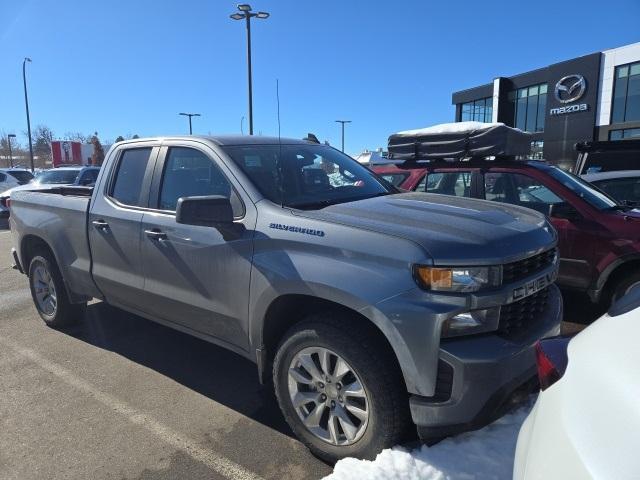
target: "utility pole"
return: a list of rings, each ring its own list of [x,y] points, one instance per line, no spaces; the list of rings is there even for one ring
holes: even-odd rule
[[[344,140],[345,124],[347,123],[351,123],[353,121],[349,120],[335,120],[336,123],[341,123],[342,141],[342,151],[344,154],[344,147],[345,143]]]
[[[27,90],[26,77],[25,68],[26,62],[31,63],[31,59],[27,57],[23,61],[23,76],[24,92],[26,112],[28,132],[31,171],[34,172],[34,161],[32,141],[30,120],[28,99]]]
[[[202,116],[198,113],[179,113],[179,115],[183,116],[187,116],[189,121],[189,134],[192,135],[192,117],[197,117]]]
[[[251,18],[265,19],[269,17],[269,13],[265,12],[252,12],[251,6],[247,4],[239,4],[237,7],[241,13],[235,13],[229,16],[235,20],[239,20],[246,19],[247,43],[247,56],[248,78],[249,126],[249,135],[253,135],[253,115],[252,92],[252,73],[251,50]]]

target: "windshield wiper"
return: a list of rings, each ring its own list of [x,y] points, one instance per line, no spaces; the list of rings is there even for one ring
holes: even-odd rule
[[[339,204],[344,203],[348,203],[383,196],[390,195],[397,192],[385,191],[387,192],[381,192],[374,194],[357,197],[340,198],[320,200],[308,202],[296,203],[287,205],[292,208],[303,209],[321,209],[331,205]]]

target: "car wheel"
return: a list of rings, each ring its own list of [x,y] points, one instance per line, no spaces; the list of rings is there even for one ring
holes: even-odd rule
[[[298,437],[314,454],[325,461],[332,462],[349,456],[372,459],[383,449],[391,447],[401,441],[409,423],[408,395],[401,374],[389,347],[368,329],[356,323],[352,317],[338,314],[315,315],[296,325],[288,332],[278,349],[274,363],[274,385],[278,402],[287,422]]]
[[[73,324],[82,318],[86,304],[70,304],[60,272],[51,254],[45,250],[37,253],[32,259],[29,266],[29,281],[32,298],[40,316],[47,325],[54,328],[59,328]]]
[[[615,284],[611,298],[611,304],[613,304],[627,293],[633,288],[640,284],[640,273],[635,273],[619,281]]]

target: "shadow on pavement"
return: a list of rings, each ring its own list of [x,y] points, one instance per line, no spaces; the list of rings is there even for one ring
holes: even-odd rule
[[[66,333],[89,344],[117,353],[139,364],[152,369],[209,398],[286,435],[293,436],[281,413],[271,389],[260,385],[255,364],[244,358],[225,349],[100,302],[88,305],[83,323],[70,329]]]
[[[564,313],[563,318],[565,322],[570,322],[579,324],[588,325],[592,323],[605,313],[607,309],[603,304],[593,304],[585,293],[562,290],[562,294],[564,306]]]

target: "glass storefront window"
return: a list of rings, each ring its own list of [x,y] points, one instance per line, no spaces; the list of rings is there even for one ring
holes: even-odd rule
[[[476,121],[490,123],[492,119],[493,101],[491,97],[480,99],[470,102],[461,104],[461,116],[460,121]]]
[[[634,128],[630,129],[625,129],[613,130],[609,132],[609,140],[621,140],[631,138],[640,138],[640,128]]]
[[[540,84],[519,89],[511,93],[509,97],[515,104],[514,126],[519,129],[531,132],[542,132],[544,129],[546,110],[547,92],[547,84]]]
[[[612,123],[622,123],[627,122],[640,121],[640,62],[630,64],[616,67],[612,111],[611,119]]]

